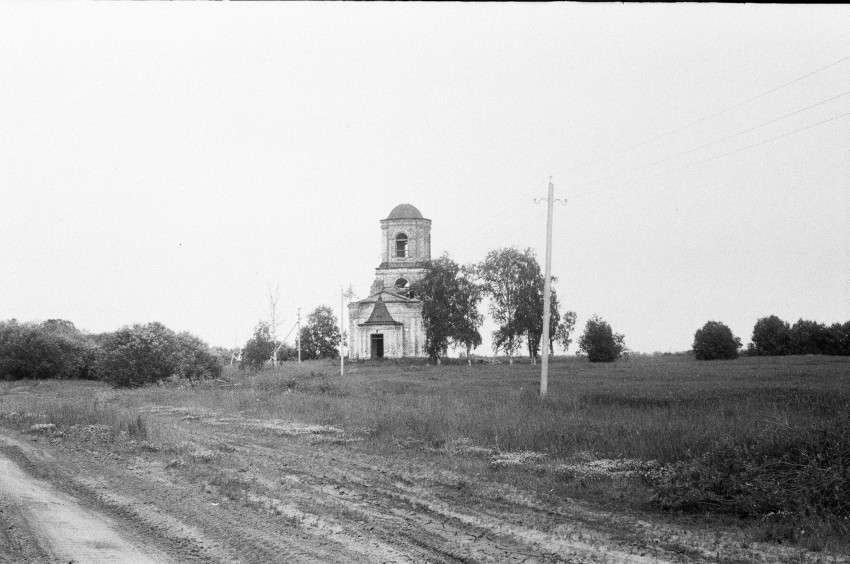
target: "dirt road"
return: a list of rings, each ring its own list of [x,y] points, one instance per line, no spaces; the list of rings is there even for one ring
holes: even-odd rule
[[[707,541],[705,533],[666,528],[623,516],[616,516],[572,501],[554,505],[505,485],[477,483],[461,470],[417,456],[386,457],[359,449],[339,430],[241,418],[163,407],[149,409],[145,416],[171,431],[169,446],[148,442],[106,440],[105,430],[93,425],[68,432],[0,433],[0,495],[0,562],[84,562],[343,563],[585,563],[600,562],[645,564],[730,561],[745,562],[783,561],[787,555],[758,553],[752,546],[743,552],[727,539]]]
[[[114,521],[103,514],[83,507],[75,498],[58,490],[48,483],[23,472],[13,460],[0,453],[0,523],[3,527],[4,560],[10,562],[66,562],[99,564],[114,563],[154,564],[172,562],[160,552],[138,546],[119,532]],[[15,442],[6,438],[4,442],[15,447]]]

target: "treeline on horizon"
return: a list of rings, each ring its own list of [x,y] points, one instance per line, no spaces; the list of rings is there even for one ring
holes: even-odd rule
[[[89,334],[78,329],[70,320],[52,319],[39,323],[11,320],[0,322],[0,380],[41,379],[76,379],[101,380],[118,387],[134,387],[158,382],[175,376],[192,380],[220,377],[223,366],[222,356],[231,352],[218,348],[212,348],[199,338],[187,332],[177,333],[157,322],[122,327],[116,331],[97,334]]]
[[[233,362],[234,350],[211,346],[189,332],[176,333],[158,322],[126,326],[114,332],[92,334],[79,330],[70,320],[52,319],[40,323],[11,320],[0,322],[0,380],[43,379],[82,379],[103,381],[118,387],[135,387],[174,377],[196,380],[220,377],[225,364]],[[821,355],[850,356],[850,321],[830,325],[802,318],[792,325],[772,314],[757,320],[744,354],[752,356]],[[312,313],[302,331],[302,358],[322,358],[336,356],[339,332],[329,306],[321,306]],[[692,351],[699,360],[735,358],[742,347],[739,339],[721,322],[708,322],[696,335]],[[295,359],[294,347],[275,348],[275,340],[268,335],[268,326],[260,323],[255,334],[241,351],[240,368],[260,369],[272,356],[279,361]],[[616,343],[613,352],[602,360],[614,360],[625,350],[621,335],[613,334],[606,322],[593,317],[580,341],[585,352],[606,351],[605,346],[583,342],[591,336],[595,341]]]
[[[751,356],[775,356],[812,354],[850,356],[850,321],[828,325],[810,320],[800,319],[792,325],[776,316],[772,315],[758,320],[753,329],[752,342],[748,344],[747,354]]]
[[[776,316],[772,315],[758,319],[754,326],[751,341],[746,348],[745,355],[752,356],[818,355],[846,356],[850,355],[850,322],[833,324],[829,326],[815,321],[800,319],[793,326]],[[737,358],[742,347],[741,340],[733,334],[730,328],[721,322],[709,321],[695,333],[694,340],[691,351],[697,360],[724,360]]]

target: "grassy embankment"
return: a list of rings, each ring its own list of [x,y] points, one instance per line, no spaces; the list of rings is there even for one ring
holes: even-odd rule
[[[698,362],[689,357],[665,356],[598,365],[574,358],[557,360],[551,369],[548,400],[538,401],[539,368],[528,364],[432,366],[417,362],[351,364],[344,379],[334,375],[336,363],[287,363],[276,372],[253,373],[225,372],[225,376],[240,386],[221,388],[208,384],[178,389],[170,386],[115,392],[91,382],[43,382],[27,396],[8,392],[20,383],[0,384],[0,413],[19,412],[19,416],[0,418],[19,427],[50,422],[59,428],[95,424],[106,425],[112,434],[165,442],[178,440],[139,416],[140,406],[164,405],[259,419],[275,419],[336,426],[364,439],[357,447],[391,454],[399,449],[467,461],[486,479],[529,486],[542,495],[575,497],[624,508],[661,508],[690,512],[710,511],[749,516],[757,539],[791,541],[809,548],[847,551],[850,534],[850,359],[833,357],[746,358],[722,362]]]

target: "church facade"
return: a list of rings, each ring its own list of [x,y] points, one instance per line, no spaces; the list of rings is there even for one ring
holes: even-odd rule
[[[386,219],[381,220],[382,261],[376,269],[376,277],[367,298],[349,304],[349,359],[366,359],[416,357],[425,357],[425,333],[422,318],[422,302],[415,297],[410,286],[426,273],[425,263],[431,259],[430,238],[431,220],[424,218],[417,208],[409,204],[400,204],[394,208]]]

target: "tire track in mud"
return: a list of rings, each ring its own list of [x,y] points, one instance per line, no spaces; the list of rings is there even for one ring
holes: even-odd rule
[[[196,486],[165,481],[162,476],[153,475],[157,470],[130,479],[114,469],[102,469],[109,473],[99,480],[79,479],[79,483],[93,493],[103,504],[144,524],[155,534],[167,539],[199,562],[237,563],[242,562],[286,562],[296,564],[311,564],[353,561],[335,547],[318,543],[310,536],[306,537],[296,529],[283,527],[282,523],[233,502],[224,507],[212,503]],[[121,482],[120,493],[112,489],[117,480]]]
[[[0,497],[0,564],[18,564],[24,562],[31,564],[50,562],[50,556],[41,543],[27,521],[21,507],[4,497]]]
[[[442,501],[438,487],[427,487],[408,481],[399,473],[374,466],[371,456],[318,444],[310,444],[309,438],[282,436],[278,433],[264,434],[256,428],[243,428],[238,432],[229,431],[208,421],[194,418],[188,421],[193,439],[213,448],[217,445],[228,444],[238,453],[253,461],[251,469],[256,479],[274,490],[275,472],[296,473],[300,478],[291,500],[306,506],[323,507],[332,515],[349,514],[363,517],[370,541],[378,540],[385,550],[402,553],[408,560],[445,563],[489,561],[510,563],[577,562],[612,561],[642,563],[667,563],[662,554],[647,556],[625,552],[613,546],[594,545],[549,534],[517,524],[522,514],[509,523],[503,511],[481,511],[486,504],[475,503],[477,514],[471,513],[471,507],[459,507],[455,500]],[[342,522],[346,530],[356,530],[359,522]],[[257,444],[273,437],[276,442],[274,447]],[[524,507],[522,513],[535,513],[532,509]]]
[[[97,450],[73,443],[55,445],[64,470],[53,468],[53,457],[34,445],[0,436],[0,445],[5,441],[13,443],[14,456],[31,474],[48,475],[64,489],[122,525],[124,535],[147,547],[155,554],[164,554],[155,560],[132,557],[106,560],[119,563],[177,562],[182,563],[273,563],[311,564],[358,561],[338,549],[293,529],[283,530],[256,513],[237,506],[235,511],[211,512],[212,507],[199,499],[203,497],[194,485],[174,482],[157,470],[161,465],[153,465],[144,472],[128,472],[127,459],[109,450]],[[102,562],[85,555],[74,559],[75,564]],[[40,561],[16,558],[15,563]],[[58,561],[52,556],[44,561],[54,564]]]
[[[431,510],[420,500],[391,486],[379,487],[352,473],[352,460],[347,459],[344,469],[335,468],[336,456],[328,457],[316,446],[306,445],[296,437],[280,449],[254,444],[236,447],[236,453],[242,452],[253,461],[252,470],[256,478],[270,488],[274,488],[273,474],[283,465],[303,476],[297,483],[300,491],[289,490],[290,502],[325,510],[324,514],[346,514],[356,516],[358,520],[343,522],[344,530],[352,531],[346,543],[357,551],[377,556],[375,552],[395,553],[395,557],[387,560],[394,562],[431,562],[445,564],[482,561],[515,562],[562,562],[567,561],[537,553],[529,554],[532,549],[525,545],[519,547],[509,540],[502,540],[507,546],[497,547],[480,532],[474,534],[458,520]],[[245,445],[245,435],[206,428],[193,430],[193,439],[202,438],[208,447],[222,441]],[[369,465],[358,469],[373,472],[373,467]],[[382,561],[373,557],[369,561]],[[316,528],[317,535],[323,528]]]
[[[57,490],[47,483],[29,476],[9,458],[0,453],[0,494],[6,503],[11,502],[19,510],[19,521],[24,521],[27,526],[28,545],[38,545],[35,550],[24,547],[17,549],[20,557],[48,557],[48,561],[58,561],[88,564],[132,562],[138,564],[165,564],[173,561],[165,555],[148,547],[142,548],[132,543],[118,531],[113,521],[101,514],[83,507],[71,496]]]

